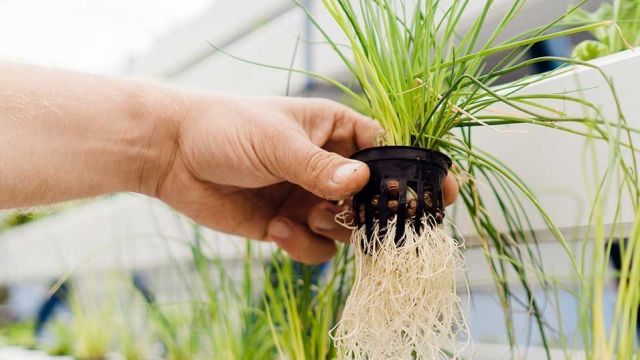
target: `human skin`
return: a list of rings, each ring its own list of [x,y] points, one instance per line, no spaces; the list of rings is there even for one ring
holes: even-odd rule
[[[348,199],[366,184],[370,173],[366,164],[346,158],[354,151],[371,146],[380,129],[376,122],[348,108],[328,100],[275,97],[241,97],[191,91],[131,80],[106,78],[52,69],[0,62],[0,208],[18,208],[52,203],[116,192],[135,192],[158,198],[202,225],[224,232],[254,239],[273,241],[293,258],[306,263],[318,263],[328,260],[337,251],[334,240],[348,242],[350,231],[333,221],[335,214],[343,209],[330,200]],[[457,196],[459,186],[450,174],[445,181],[445,203],[451,204]]]

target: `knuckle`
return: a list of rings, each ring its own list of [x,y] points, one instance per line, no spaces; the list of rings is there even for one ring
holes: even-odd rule
[[[349,108],[343,107],[339,107],[334,111],[334,115],[333,115],[335,123],[339,125],[343,124],[350,119],[351,110]]]
[[[321,116],[316,116],[316,120],[327,120],[327,118],[333,118],[332,120],[336,121],[346,117],[348,108],[337,103],[331,100],[323,98],[313,98],[310,104],[314,110],[313,113]]]
[[[311,99],[317,106],[325,108],[331,107],[335,107],[336,105],[337,104],[333,101],[325,98],[323,98],[316,97]]]

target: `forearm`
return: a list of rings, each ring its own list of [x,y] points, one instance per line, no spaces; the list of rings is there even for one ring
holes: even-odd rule
[[[177,95],[172,91],[136,82],[110,79],[55,70],[19,65],[0,63],[0,208],[22,207],[55,202],[119,191],[130,191],[153,193],[175,150],[174,137],[177,114],[183,111]]]

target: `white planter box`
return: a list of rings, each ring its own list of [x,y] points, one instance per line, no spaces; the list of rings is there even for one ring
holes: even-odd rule
[[[572,235],[571,229],[587,225],[593,194],[593,187],[600,179],[586,176],[591,160],[583,155],[585,140],[581,137],[537,126],[510,125],[501,128],[502,133],[485,127],[474,130],[474,145],[495,156],[521,177],[538,198],[557,226],[567,230],[567,235]],[[560,93],[569,91],[574,96],[580,96],[600,108],[606,119],[617,121],[618,113],[610,89],[597,69],[586,67],[579,67],[572,71],[556,77],[542,81],[526,89],[526,93]],[[600,59],[593,62],[610,78],[614,85],[624,114],[630,126],[640,129],[640,102],[637,97],[640,85],[640,49],[627,51]],[[584,116],[585,108],[562,100],[548,104],[576,116]],[[609,150],[606,144],[600,144],[597,148],[600,174],[606,169]],[[463,234],[472,234],[473,230],[469,219],[463,215],[453,220]],[[626,203],[622,210],[622,222],[632,222],[634,216],[630,204]],[[612,219],[615,196],[611,196],[604,219]],[[545,225],[541,218],[532,218],[534,228],[544,229]],[[496,204],[489,207],[489,213],[500,214]],[[489,193],[488,184],[480,184],[485,190]],[[640,139],[636,136],[636,145]]]
[[[0,235],[0,283],[18,283],[24,281],[50,279],[62,276],[89,273],[97,271],[116,270],[146,269],[164,265],[178,265],[192,260],[191,246],[195,236],[192,222],[176,213],[159,201],[138,194],[119,194],[63,211],[32,223],[17,227]],[[203,228],[201,234],[205,251],[229,262],[242,258],[245,251],[244,239],[208,230]],[[269,252],[271,244],[255,242],[256,251]]]

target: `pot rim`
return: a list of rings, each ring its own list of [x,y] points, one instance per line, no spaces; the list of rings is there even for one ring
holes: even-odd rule
[[[383,146],[366,148],[358,151],[351,155],[351,158],[357,160],[365,162],[392,160],[414,160],[428,162],[443,168],[445,170],[451,169],[452,164],[452,160],[445,154],[436,150],[410,146]]]

